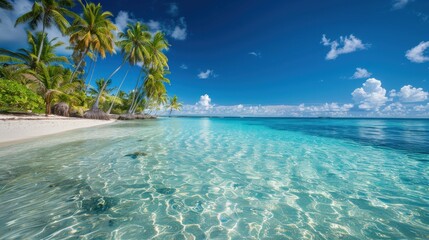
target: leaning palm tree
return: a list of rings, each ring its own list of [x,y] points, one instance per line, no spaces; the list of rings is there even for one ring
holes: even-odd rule
[[[34,35],[29,31],[27,31],[27,40],[29,45],[28,49],[20,49],[16,52],[11,51],[6,49],[0,48],[0,63],[6,63],[14,65],[22,65],[30,69],[35,70],[37,66],[37,54],[41,53],[39,63],[47,64],[48,65],[54,63],[68,63],[67,58],[63,56],[59,56],[55,54],[55,50],[59,47],[63,45],[64,43],[57,41],[57,37],[50,40],[46,37],[46,34],[39,32]],[[40,52],[39,50],[44,49]]]
[[[165,56],[164,51],[168,50],[169,45],[166,39],[164,34],[160,32],[156,32],[149,43],[148,50],[149,48],[150,61],[146,61],[142,68],[142,73],[146,69],[152,69],[148,71],[164,70],[164,68],[168,69],[168,58]],[[132,103],[129,110],[129,114],[133,112],[133,108],[138,102],[138,98],[133,98]],[[139,88],[141,76],[139,74],[139,78],[137,80],[134,90],[136,93]],[[142,78],[144,80],[148,78]],[[142,86],[140,89],[144,88]],[[142,85],[144,85],[144,81],[143,83]]]
[[[115,69],[107,79],[111,79],[122,67],[127,62],[132,66],[136,65],[137,63],[141,62],[145,63],[150,61],[150,56],[147,50],[147,45],[149,44],[151,35],[150,34],[147,27],[139,22],[138,21],[135,25],[129,24],[126,33],[119,33],[120,41],[117,42],[118,47],[120,48],[123,55],[123,60],[119,67]],[[99,110],[99,100],[101,96],[99,94],[92,108],[85,117],[92,118],[98,118],[105,114]],[[106,118],[105,116],[101,118]]]
[[[45,37],[46,28],[49,28],[54,25],[64,34],[66,30],[70,25],[65,16],[73,17],[77,17],[78,15],[68,9],[74,6],[73,0],[40,0],[34,2],[32,8],[29,12],[25,13],[16,20],[15,25],[26,23],[28,22],[31,29],[35,30],[41,22],[42,26],[42,36]],[[37,57],[37,62],[39,62],[43,47],[42,45],[43,41],[41,43]]]
[[[13,10],[13,5],[7,0],[0,0],[0,8],[8,10]]]
[[[165,69],[154,69],[150,68],[146,73],[146,77],[145,77],[143,86],[138,93],[134,102],[131,107],[131,114],[134,114],[137,108],[143,101],[146,97],[148,102],[154,102],[158,104],[164,104],[166,101],[166,92],[165,83],[170,83],[170,80],[164,76],[170,72]]]
[[[92,51],[94,55],[100,55],[103,60],[106,56],[106,52],[111,54],[115,52],[114,45],[115,37],[113,32],[118,29],[110,19],[113,15],[111,12],[103,11],[101,4],[88,3],[84,5],[80,2],[82,6],[83,10],[82,16],[76,18],[67,32],[70,36],[70,42],[76,55],[80,56],[76,67],[71,79],[72,80],[77,71],[90,51]]]
[[[169,115],[171,118],[171,114],[173,110],[180,110],[182,107],[182,103],[179,102],[177,96],[175,95],[171,98],[170,99],[169,103],[167,107],[168,108],[170,109]]]
[[[147,64],[151,61],[149,49],[148,49],[151,42],[151,34],[148,30],[150,29],[145,25],[138,22],[134,24],[128,24],[128,29],[124,32],[120,32],[118,35],[121,40],[116,43],[122,50],[124,56],[123,63],[128,62],[130,66],[134,66],[139,63]],[[118,90],[119,91],[128,73],[128,70],[127,73],[123,79]],[[108,115],[113,107],[114,101],[108,111]]]
[[[65,69],[61,66],[47,66],[39,63],[35,71],[31,71],[35,81],[39,84],[39,93],[43,98],[45,102],[45,114],[47,115],[51,114],[51,105],[56,96],[71,94],[76,87],[77,83],[78,82],[68,83],[64,76],[70,75],[66,72],[70,70]]]
[[[96,83],[95,86],[91,86],[88,91],[89,95],[93,97],[97,97],[99,94],[100,96],[99,102],[102,104],[111,98],[111,95],[112,91],[116,88],[110,88],[110,86],[112,82],[111,80],[99,79],[95,81],[97,82]],[[102,89],[104,85],[107,86],[103,89]]]

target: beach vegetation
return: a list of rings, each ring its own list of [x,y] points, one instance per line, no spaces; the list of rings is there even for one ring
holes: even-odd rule
[[[121,114],[151,113],[169,107],[170,111],[181,109],[175,104],[169,103],[166,86],[170,81],[166,76],[170,73],[166,53],[170,46],[164,33],[160,31],[151,32],[148,26],[139,21],[130,23],[124,31],[120,32],[112,20],[114,16],[111,12],[104,10],[101,4],[83,1],[78,1],[78,6],[74,8],[74,0],[35,0],[30,11],[23,14],[16,19],[15,26],[26,23],[27,29],[27,44],[25,48],[14,49],[0,48],[0,76],[3,86],[10,85],[11,91],[3,90],[0,96],[1,110],[21,111],[41,111],[41,103],[46,115],[50,114],[54,105],[60,103],[69,107],[70,115],[98,119],[108,119],[110,113]],[[121,64],[112,69],[110,75],[91,84],[92,78],[97,62],[116,54],[121,54],[122,58]],[[124,82],[130,83],[127,77],[129,71],[137,67],[139,73],[132,90],[128,92],[121,90]],[[55,28],[68,38],[69,42],[62,42],[51,35],[50,28]],[[0,0],[0,8],[13,9],[13,2],[5,0]],[[119,77],[123,80],[118,81],[116,74],[126,65],[129,65],[125,75]],[[20,99],[15,105],[10,99]],[[120,82],[119,87],[113,86],[113,82]],[[16,95],[19,88],[22,95]]]
[[[0,79],[0,112],[30,112],[39,113],[43,111],[43,99],[38,95],[29,89],[24,85],[12,80]]]

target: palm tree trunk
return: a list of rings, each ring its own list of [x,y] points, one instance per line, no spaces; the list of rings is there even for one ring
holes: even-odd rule
[[[138,105],[138,103],[140,100],[141,95],[144,95],[139,93],[141,92],[136,92],[136,94],[132,97],[135,97],[135,99],[133,100],[129,110],[129,114],[134,114],[134,112]]]
[[[141,76],[143,72],[143,66],[141,69],[137,80],[136,83],[134,90],[134,92],[136,92],[138,87],[138,85],[140,81]],[[133,95],[132,101],[129,109],[128,112],[130,115],[133,105],[134,105],[135,97],[137,94],[137,93]]]
[[[128,69],[120,84],[111,105],[108,111],[107,110],[107,114],[111,114],[110,113],[113,107],[117,97],[120,91],[122,85],[127,76],[130,69],[129,67]]]
[[[87,84],[85,84],[85,93],[87,93],[88,89],[88,88],[90,85],[90,84],[92,81],[93,76],[95,69],[97,61],[97,57],[95,57],[94,64],[92,69],[90,78]]]
[[[36,63],[39,63],[43,47],[44,40],[45,36],[45,25],[43,22],[42,33],[42,37],[41,42],[39,48],[39,50]]]
[[[143,92],[137,96],[134,106],[132,107],[131,114],[134,114],[137,108],[142,102],[144,98],[144,94]]]
[[[138,106],[143,102],[144,98],[144,94],[142,93],[140,98],[139,101],[137,101],[135,105],[133,111],[132,109],[132,114],[135,114],[135,112]]]
[[[83,55],[79,61],[78,64],[73,72],[71,77],[70,79],[70,83],[72,82],[74,77],[76,74],[82,63],[85,58],[85,57],[89,50],[89,48],[87,48],[83,54]]]
[[[99,105],[99,101],[102,94],[106,86],[107,86],[108,80],[112,78],[122,67],[125,63],[125,61],[123,61],[119,67],[113,71],[110,75],[105,81],[98,95],[94,104],[91,109],[93,110],[97,110]]]
[[[171,117],[171,115],[173,108],[171,108],[169,113],[169,117]]]

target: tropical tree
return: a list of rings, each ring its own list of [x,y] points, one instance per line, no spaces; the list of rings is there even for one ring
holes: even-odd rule
[[[67,58],[63,56],[59,56],[54,53],[56,49],[64,44],[63,42],[57,41],[57,37],[50,40],[46,37],[46,34],[39,32],[34,35],[29,31],[27,31],[27,40],[29,45],[28,49],[20,49],[16,52],[11,51],[6,49],[0,48],[0,63],[6,63],[16,65],[23,65],[29,68],[34,70],[37,66],[37,54],[41,53],[40,58],[40,63],[46,64],[48,65],[54,63],[68,63]],[[40,53],[40,49],[44,49],[41,51]]]
[[[164,34],[160,32],[156,32],[149,43],[148,50],[149,48],[150,61],[146,61],[142,68],[142,73],[146,68],[146,72],[151,71],[163,70],[164,68],[168,69],[168,59],[165,55],[163,51],[168,50],[169,45],[166,39]],[[129,114],[133,112],[133,107],[135,107],[140,99],[137,98],[133,98],[132,103],[129,110]],[[141,76],[139,74],[139,78],[137,79],[136,86],[133,91],[138,92],[138,89],[143,90],[144,81],[142,87],[138,88]],[[144,80],[148,78],[147,77],[142,79]]]
[[[137,92],[135,100],[132,103],[130,107],[131,111],[131,114],[134,114],[138,106],[140,106],[146,97],[148,103],[159,105],[161,104],[165,104],[167,100],[166,96],[166,92],[165,83],[170,83],[169,79],[165,78],[165,75],[169,73],[169,71],[165,69],[156,69],[150,68],[152,69],[147,70],[143,85],[139,92]]]
[[[40,0],[34,2],[32,8],[29,12],[25,13],[16,20],[15,26],[28,22],[31,29],[34,30],[38,27],[41,22],[42,26],[42,37],[45,37],[46,28],[50,28],[54,25],[64,34],[66,30],[70,25],[65,16],[73,17],[77,17],[78,15],[68,9],[74,6],[73,0]],[[41,41],[39,51],[37,55],[37,62],[39,62],[43,47],[43,41]]]
[[[120,39],[116,44],[122,49],[123,57],[123,62],[128,62],[130,66],[134,66],[139,63],[146,64],[150,62],[150,58],[149,45],[151,41],[151,35],[147,26],[138,22],[134,24],[128,24],[127,30],[124,32],[120,32],[118,35]],[[128,70],[127,73],[121,82],[118,91],[118,93],[128,73]],[[113,100],[112,104],[107,113],[109,114],[113,106],[114,102]]]
[[[0,8],[2,8],[8,10],[13,10],[13,5],[7,0],[0,0]]]
[[[89,95],[93,96],[94,97],[100,96],[99,101],[102,104],[108,101],[112,98],[111,95],[112,91],[116,88],[113,87],[112,89],[110,86],[112,82],[110,79],[106,81],[105,79],[97,79],[94,87],[91,86],[88,91]],[[104,85],[104,89],[103,87]]]
[[[170,109],[169,116],[171,116],[172,111],[175,110],[180,110],[182,107],[182,102],[181,104],[178,100],[178,98],[175,94],[172,98],[171,97],[169,103],[167,107],[168,108]]]
[[[114,70],[108,78],[111,79],[122,67],[127,61],[131,66],[133,66],[140,62],[144,63],[150,61],[150,56],[147,47],[150,42],[151,35],[150,34],[147,27],[139,22],[138,21],[135,25],[129,24],[126,33],[119,33],[120,41],[117,42],[117,45],[121,50],[123,56],[123,60],[119,67]],[[100,112],[98,108],[99,102],[101,95],[98,95],[97,99],[91,109],[87,115],[87,117],[92,118],[100,118],[104,113]],[[107,118],[106,116],[101,118]]]
[[[79,56],[80,58],[77,64],[76,69],[70,80],[72,80],[77,70],[79,70],[82,63],[89,52],[92,51],[94,55],[100,55],[103,60],[106,56],[106,52],[111,54],[115,52],[114,46],[115,37],[113,31],[117,30],[117,28],[110,19],[113,15],[111,12],[102,10],[101,4],[88,3],[84,5],[80,2],[83,9],[82,17],[76,17],[70,28],[67,31],[70,36],[70,43],[74,49],[74,54]]]
[[[71,74],[69,69],[65,69],[61,66],[47,66],[39,63],[35,71],[31,71],[34,77],[34,79],[39,85],[39,89],[38,91],[44,100],[45,104],[45,114],[47,115],[51,114],[51,105],[56,96],[63,95],[67,95],[72,93],[79,83],[77,82],[69,83],[66,81],[66,77]]]

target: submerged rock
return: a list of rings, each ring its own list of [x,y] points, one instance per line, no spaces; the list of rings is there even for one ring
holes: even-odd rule
[[[157,192],[161,194],[168,195],[175,193],[176,189],[172,188],[160,188],[156,189]]]
[[[132,157],[130,158],[135,159],[140,156],[147,156],[147,153],[143,152],[133,152],[135,153],[124,155],[127,157]]]
[[[94,197],[82,201],[82,208],[88,212],[93,213],[102,213],[108,210],[114,206],[118,204],[119,200],[116,198],[97,196],[99,197]]]

